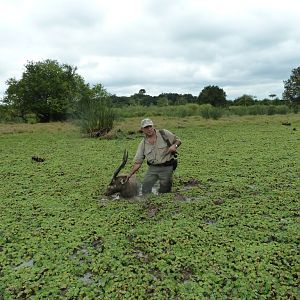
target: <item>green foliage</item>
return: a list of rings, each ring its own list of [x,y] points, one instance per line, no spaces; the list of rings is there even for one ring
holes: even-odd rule
[[[199,109],[199,105],[194,103],[190,103],[185,105],[179,105],[170,107],[161,108],[160,115],[164,115],[172,117],[179,117],[181,118],[190,116],[194,116],[198,115]]]
[[[293,108],[295,112],[299,112],[298,111],[300,104],[300,67],[299,67],[292,70],[292,74],[288,80],[284,81],[284,86],[283,99]]]
[[[187,103],[196,103],[198,98],[190,94],[186,94],[168,93],[163,93],[158,96],[158,99],[163,99],[166,98],[169,105],[183,105]],[[160,100],[156,100],[158,101]]]
[[[241,116],[250,115],[267,115],[282,114],[286,114],[290,112],[290,109],[285,105],[276,105],[278,106],[273,105],[269,105],[255,104],[257,105],[247,106],[230,106],[228,111],[232,114]]]
[[[178,113],[175,115],[173,116],[182,117],[190,116],[194,116],[198,115],[199,109],[199,105],[194,103],[191,103],[189,104],[178,106],[178,110],[177,108]]]
[[[149,96],[151,95],[146,95],[145,93],[141,93],[139,92],[130,97],[130,103],[146,106],[155,105],[157,104],[155,100],[155,104],[153,101],[153,97]]]
[[[32,113],[28,113],[30,114],[27,114],[24,116],[26,123],[32,124],[36,124],[38,122],[38,118],[37,118],[36,114]]]
[[[242,116],[249,115],[249,109],[245,106],[230,106],[229,109],[230,113],[231,113],[235,115]]]
[[[114,110],[117,116],[125,118],[130,117],[143,117],[151,115],[158,116],[180,117],[191,116],[195,116],[199,115],[199,105],[194,103],[188,103],[190,104],[183,105],[169,106],[171,105],[163,106],[153,106],[147,107],[140,105],[128,106],[130,107],[115,108]]]
[[[200,115],[205,119],[212,119],[216,120],[223,116],[223,109],[218,107],[214,107],[210,104],[202,104],[204,105],[200,105]]]
[[[76,72],[76,68],[65,64],[60,65],[56,60],[46,60],[39,62],[28,62],[20,80],[10,78],[7,82],[8,87],[5,94],[4,102],[12,106],[25,121],[27,114],[35,114],[40,121],[45,122],[59,120],[65,120],[70,112],[72,113],[76,102],[79,99],[82,92],[86,87],[82,78]]]
[[[140,92],[128,97],[112,95],[111,98],[112,102],[115,107],[123,107],[129,105],[134,106],[132,105],[152,107],[156,105],[161,106],[168,105],[172,105],[176,106],[179,105],[183,105],[187,103],[197,103],[197,97],[190,94],[165,93],[163,93],[157,96],[145,95],[143,88],[139,91]]]
[[[117,116],[125,118],[130,117],[142,117],[147,115],[147,113],[148,111],[150,115],[151,114],[155,111],[155,115],[156,114],[158,110],[157,108],[159,107],[145,107],[141,105],[132,105],[125,107],[115,108],[113,109]]]
[[[283,105],[279,105],[277,106],[276,107],[276,114],[283,114],[281,115],[285,114],[288,114],[290,111],[288,107],[289,106]]]
[[[201,92],[198,97],[198,100],[199,104],[210,104],[213,106],[225,106],[226,104],[226,95],[225,91],[221,88],[217,86],[213,86],[209,85],[211,86],[206,86]]]
[[[260,100],[261,101],[255,100],[256,104],[273,105],[279,106],[286,105],[286,101],[280,99],[276,97],[277,98],[272,99],[272,100],[267,98]],[[268,96],[273,96],[272,94]]]
[[[101,84],[98,84],[91,88],[89,92],[79,103],[78,109],[80,113],[79,114],[79,124],[82,132],[86,133],[91,137],[98,137],[103,135],[110,131],[113,127],[114,122],[115,118],[115,114],[113,111],[110,97],[106,90],[105,90]]]
[[[200,105],[193,103],[183,105],[169,106],[171,105],[163,106],[154,106],[146,107],[141,105],[137,105],[113,109],[115,113],[118,117],[124,118],[133,117],[143,117],[151,115],[154,116],[185,117],[190,116],[196,116],[200,115],[206,119],[218,119],[224,116],[233,115],[245,116],[248,115],[261,115],[284,114],[288,114],[291,110],[285,105],[268,105],[258,104],[251,106],[231,106],[227,108],[215,107],[209,104]]]
[[[233,103],[234,105],[247,106],[254,105],[255,103],[254,97],[250,95],[243,95],[243,96],[236,98]]]
[[[157,96],[146,95],[141,92],[128,97],[112,95],[110,96],[114,107],[127,107],[128,105],[133,106],[141,106],[152,107],[157,105],[161,107],[169,105],[172,106],[182,106],[186,104],[200,104],[198,97],[190,94],[164,93]],[[273,100],[266,98],[261,100],[257,100],[255,96],[244,95],[232,101],[224,99],[224,93],[217,87],[216,95],[219,91],[221,96],[222,102],[222,106],[241,105],[247,106],[256,105],[286,105],[285,101],[279,99],[273,94],[269,95]],[[219,102],[218,97],[216,102]],[[221,106],[219,104],[214,106]],[[209,104],[214,104],[212,103],[206,103]],[[226,93],[225,96],[226,99]]]
[[[269,109],[269,106],[261,105],[253,105],[248,107],[248,115],[261,115],[270,114],[267,112],[271,111]]]
[[[170,194],[127,200],[116,200],[105,198],[102,194],[112,175],[124,148],[128,149],[131,159],[141,138],[120,140],[84,139],[79,137],[75,129],[57,123],[57,131],[47,126],[55,124],[25,124],[28,130],[18,133],[0,133],[0,146],[2,153],[0,197],[0,298],[9,299],[231,299],[299,299],[299,183],[300,148],[298,132],[280,124],[287,118],[296,128],[300,127],[299,117],[293,114],[283,116],[260,116],[207,122],[200,117],[171,119],[164,116],[156,120],[180,136],[184,140],[179,153],[180,164],[174,176],[174,189]],[[32,154],[46,158],[43,164],[31,161]],[[127,121],[121,126],[126,130]],[[143,166],[139,176],[146,170]]]
[[[19,116],[18,118],[18,114],[16,111],[12,106],[8,105],[1,105],[0,103],[0,123],[7,123],[12,122],[16,123],[24,121],[20,118]]]
[[[157,101],[157,105],[160,107],[167,106],[168,104],[168,98],[164,96],[165,97],[159,97]]]

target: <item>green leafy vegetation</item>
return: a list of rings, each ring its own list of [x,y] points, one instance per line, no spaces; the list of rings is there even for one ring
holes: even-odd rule
[[[152,117],[158,128],[166,128],[176,133],[183,141],[179,156],[179,165],[174,175],[174,187],[172,193],[128,200],[103,197],[103,193],[121,159],[124,148],[129,150],[129,160],[133,158],[140,136],[137,131],[140,118],[120,120],[115,130],[124,134],[115,135],[117,139],[87,139],[82,137],[77,128],[67,123],[0,125],[1,172],[0,203],[0,299],[300,299],[299,217],[300,167],[300,118],[296,113],[279,116],[224,117],[218,120],[204,119],[199,116],[175,118],[167,117]],[[43,158],[42,162],[32,161],[32,156]],[[137,175],[142,176],[146,166]],[[128,162],[126,169],[132,168]]]
[[[43,122],[66,120],[73,112],[77,102],[88,89],[82,77],[76,73],[77,68],[66,64],[59,64],[57,61],[48,59],[40,62],[29,62],[25,65],[25,69],[20,80],[13,78],[7,80],[8,87],[5,93],[4,101],[12,110],[12,117],[18,117],[29,123],[32,121],[32,114],[34,114],[34,119]]]
[[[160,116],[179,117],[179,118],[191,116],[201,116],[206,119],[211,119],[216,120],[221,118],[225,116],[241,116],[264,115],[275,115],[279,114],[283,115],[293,112],[288,106],[284,105],[268,105],[260,104],[248,106],[231,106],[227,108],[219,107],[212,106],[211,104],[204,104],[200,105],[193,103],[188,103],[190,104],[171,106],[154,106],[148,107],[139,105],[135,106],[127,106],[120,108],[114,108],[113,110],[118,118],[139,117],[144,117],[150,115],[156,116]]]
[[[31,123],[72,120],[77,119],[80,124],[81,130],[92,137],[98,137],[107,133],[113,128],[115,118],[131,117],[149,115],[149,107],[153,116],[173,116],[177,117],[200,116],[204,118],[217,120],[223,116],[234,115],[265,115],[286,114],[292,112],[297,113],[299,109],[300,93],[300,67],[293,69],[290,78],[284,81],[284,91],[281,99],[275,94],[270,94],[267,98],[259,99],[255,96],[245,94],[233,100],[228,100],[225,91],[218,86],[210,85],[204,87],[197,96],[190,94],[162,93],[157,96],[148,95],[143,88],[130,96],[119,96],[108,93],[100,82],[91,87],[85,82],[84,78],[77,73],[77,67],[66,64],[60,64],[57,60],[47,59],[39,62],[28,61],[20,80],[11,77],[6,81],[7,87],[4,96],[0,101],[0,123],[17,122]]]
[[[294,112],[298,112],[299,111],[300,101],[300,67],[293,69],[289,79],[285,81],[284,82],[284,91],[283,96],[284,100],[288,102],[289,106],[293,108]]]
[[[98,137],[103,135],[109,132],[113,127],[115,116],[112,107],[111,100],[109,97],[109,95],[103,87],[102,85],[96,85],[89,90],[88,96],[82,99],[79,103],[78,115],[79,119],[78,122],[82,132],[87,134],[91,137]]]

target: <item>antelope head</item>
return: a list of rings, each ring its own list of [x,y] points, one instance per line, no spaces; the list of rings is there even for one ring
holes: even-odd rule
[[[127,175],[119,175],[120,171],[124,168],[127,162],[128,158],[128,151],[124,149],[123,159],[121,164],[115,171],[112,179],[106,190],[105,195],[108,196],[118,193],[120,193],[121,196],[125,198],[129,198],[137,195],[138,194],[139,184],[136,179],[135,177],[131,177],[130,180],[126,181],[127,177]]]

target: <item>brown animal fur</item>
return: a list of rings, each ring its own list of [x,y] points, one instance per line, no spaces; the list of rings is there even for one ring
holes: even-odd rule
[[[119,193],[121,197],[126,198],[131,198],[138,195],[139,193],[140,184],[136,177],[132,176],[128,181],[124,183],[127,177],[127,175],[123,174],[125,175],[120,175],[112,179],[111,183],[109,184],[105,193],[103,193],[107,196],[113,195],[114,194]]]

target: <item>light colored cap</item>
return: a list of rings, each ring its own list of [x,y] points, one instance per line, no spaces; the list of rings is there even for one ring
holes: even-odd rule
[[[147,126],[153,126],[153,121],[151,119],[147,118],[145,120],[144,118],[141,122],[141,128],[145,128]]]

